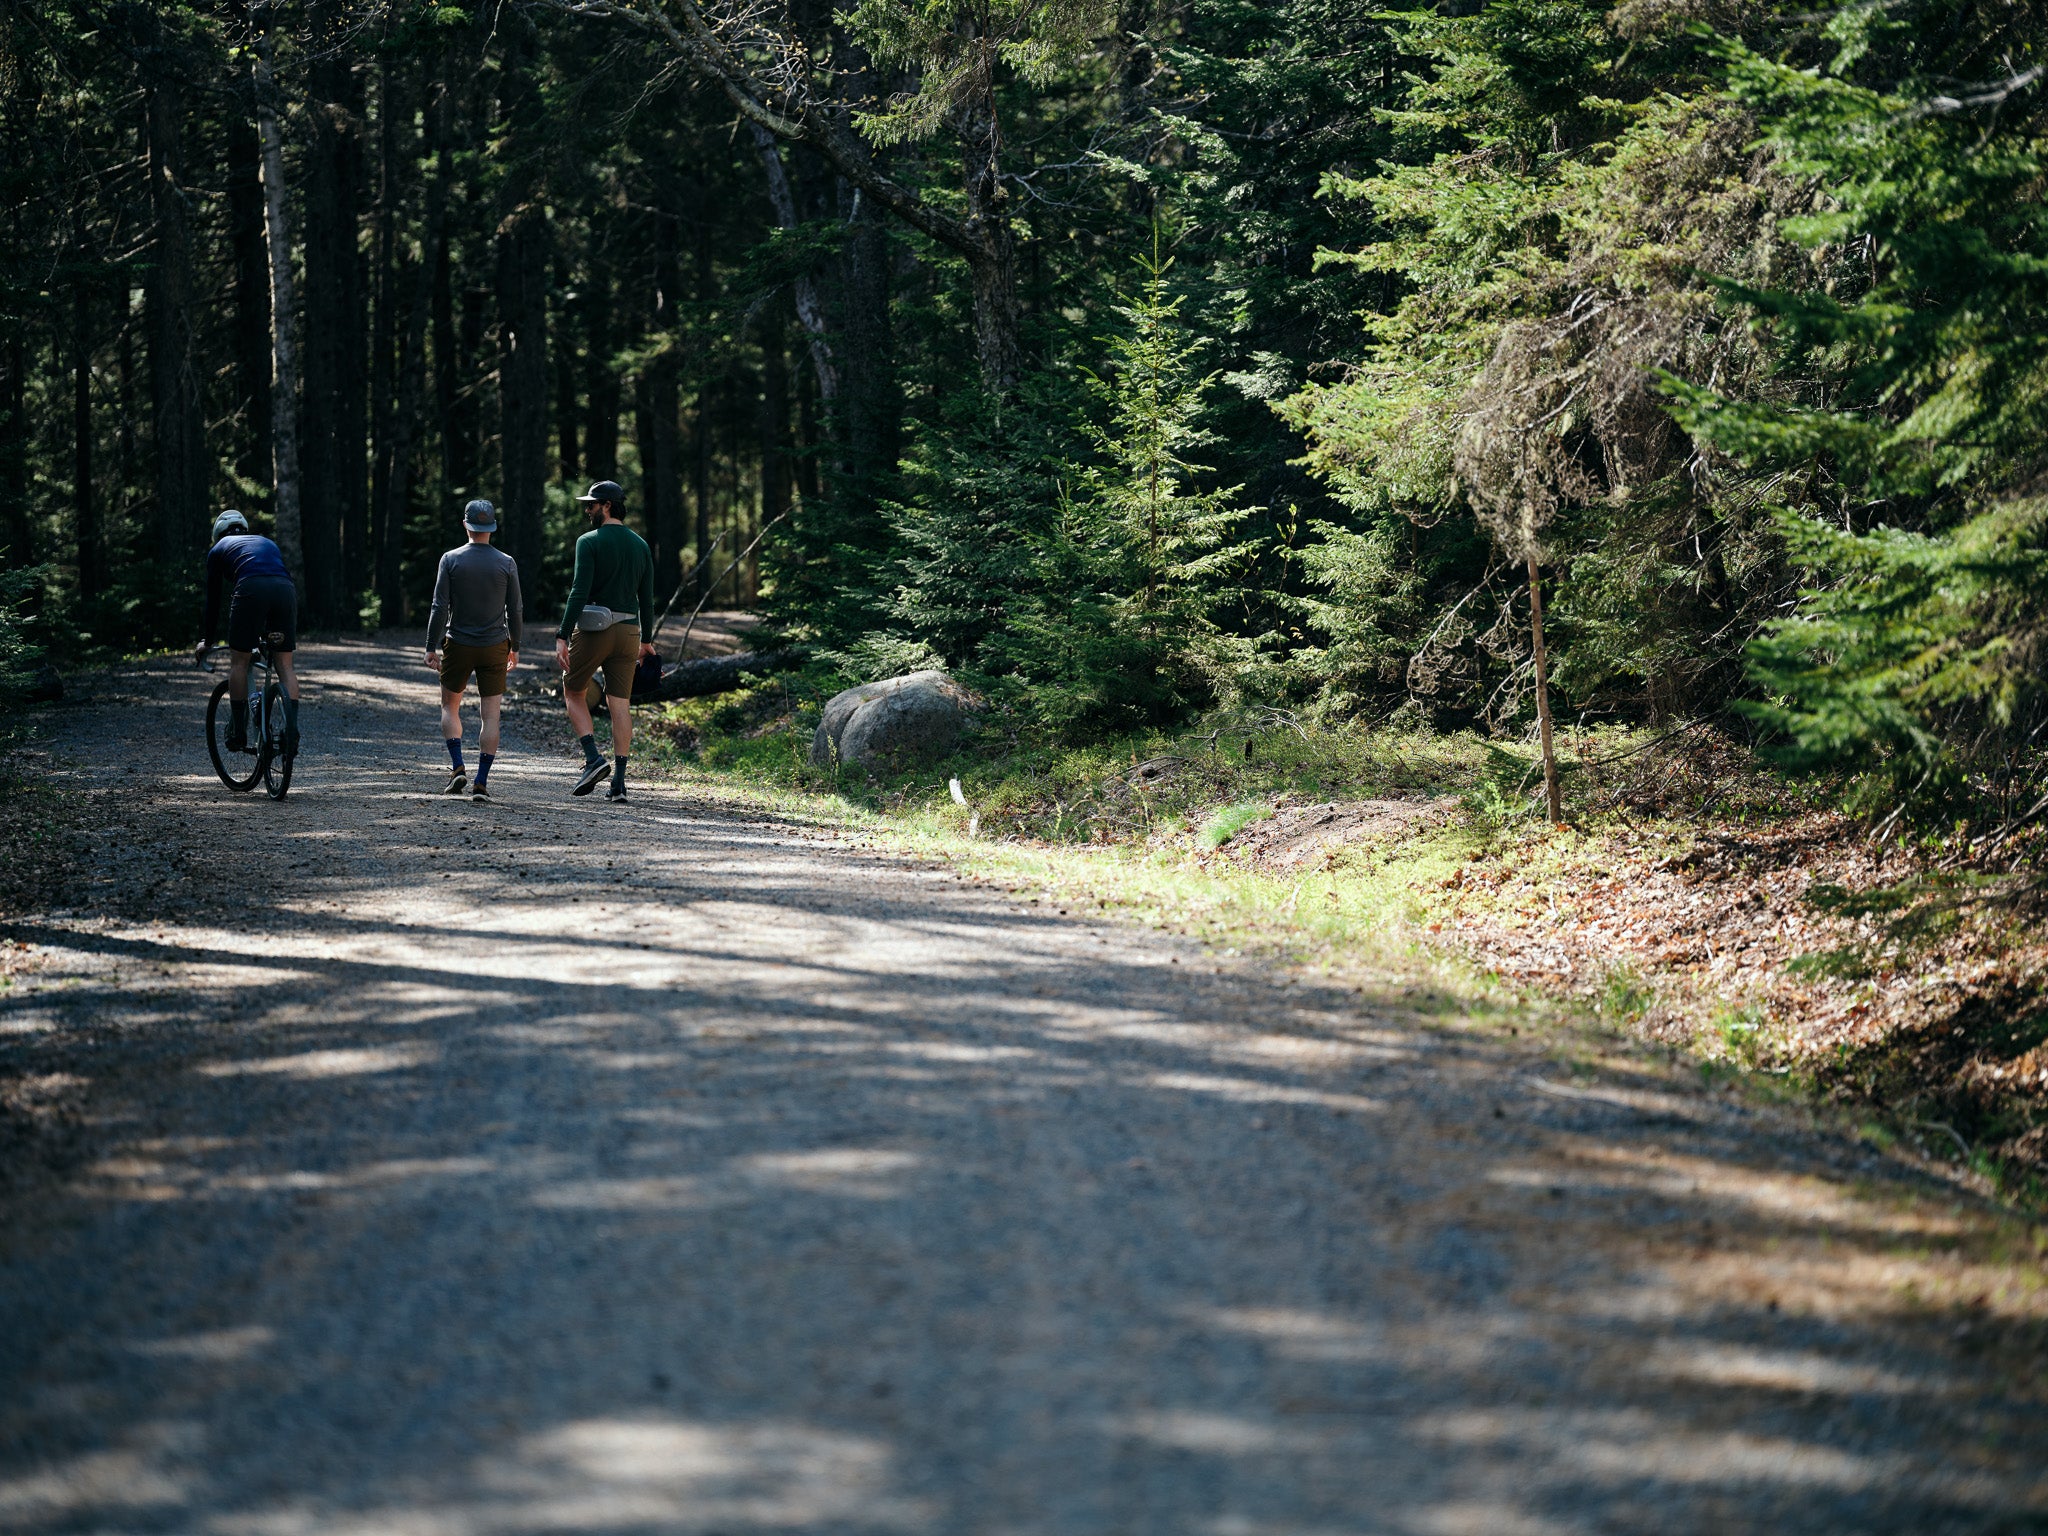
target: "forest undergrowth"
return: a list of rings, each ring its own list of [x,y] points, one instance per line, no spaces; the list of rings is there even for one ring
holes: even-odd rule
[[[888,845],[953,860],[1036,901],[1150,922],[1230,951],[1264,952],[1371,986],[1426,1015],[1455,1013],[1482,1026],[1619,1037],[1688,1059],[1704,1081],[1831,1109],[1863,1136],[2036,1207],[2048,1202],[2048,942],[2020,904],[1979,899],[1999,874],[1961,835],[1882,839],[1840,808],[1839,784],[1785,779],[1721,722],[1562,732],[1566,824],[1546,823],[1535,744],[1357,723],[1331,727],[1273,710],[1206,718],[1196,729],[1135,735],[1084,747],[1050,746],[996,719],[952,759],[917,774],[872,778],[807,763],[819,700],[800,677],[643,716],[642,754],[695,789],[858,831]]]

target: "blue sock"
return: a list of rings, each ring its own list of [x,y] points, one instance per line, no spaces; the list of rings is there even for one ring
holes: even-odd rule
[[[487,781],[488,775],[496,754],[480,752],[478,769],[474,777],[473,783],[476,788],[485,788]]]
[[[464,767],[461,738],[446,738],[445,742],[453,771],[462,772]]]

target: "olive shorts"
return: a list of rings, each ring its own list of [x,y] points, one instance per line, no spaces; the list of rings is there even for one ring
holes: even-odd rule
[[[565,679],[565,690],[568,695],[582,694],[597,671],[603,669],[605,695],[624,701],[630,701],[641,645],[639,625],[632,622],[619,622],[602,631],[575,630],[569,640],[569,666]]]
[[[486,698],[502,696],[506,688],[509,658],[511,654],[510,641],[506,640],[486,645],[477,645],[449,642],[443,648],[439,682],[444,691],[459,692],[465,690],[472,671],[477,679],[479,697]]]

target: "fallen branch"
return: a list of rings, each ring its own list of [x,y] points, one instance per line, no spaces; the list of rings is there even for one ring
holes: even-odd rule
[[[750,677],[794,669],[803,662],[801,651],[786,649],[767,652],[744,651],[725,656],[684,661],[667,670],[656,688],[634,697],[634,703],[658,702],[716,694],[744,686]]]
[[[723,581],[761,542],[770,530],[788,518],[790,513],[784,512],[764,525],[756,534],[754,538],[705,588],[687,623],[678,648],[680,653],[685,651],[695,623],[712,594]],[[706,564],[710,560],[707,553]],[[715,552],[715,541],[712,547]]]

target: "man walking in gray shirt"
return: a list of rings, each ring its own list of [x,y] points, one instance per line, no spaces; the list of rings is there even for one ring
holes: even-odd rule
[[[489,800],[488,775],[499,748],[501,704],[509,669],[516,667],[522,628],[522,600],[516,561],[489,545],[498,523],[491,502],[479,499],[468,502],[463,516],[469,542],[444,554],[439,565],[429,617],[426,663],[438,670],[442,692],[441,723],[451,765],[446,794],[460,796],[467,788],[475,801]],[[467,779],[462,752],[461,702],[471,673],[476,676],[482,711],[478,769],[472,787]]]

